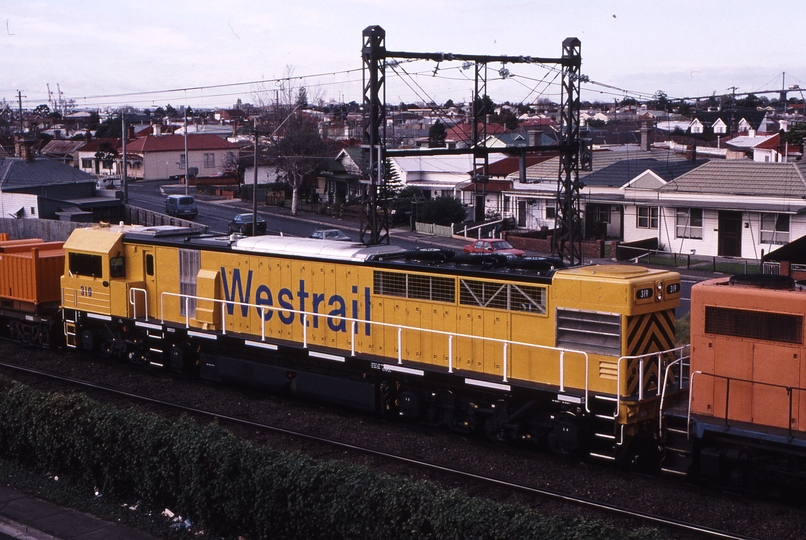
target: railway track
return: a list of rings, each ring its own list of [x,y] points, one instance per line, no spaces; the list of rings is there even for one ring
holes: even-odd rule
[[[0,367],[16,372],[49,379],[70,385],[101,392],[132,400],[230,424],[274,433],[331,447],[339,451],[360,453],[408,467],[415,467],[422,470],[450,476],[464,482],[478,483],[519,493],[526,496],[550,500],[601,513],[610,516],[637,521],[645,525],[676,532],[688,538],[713,538],[743,540],[757,540],[757,537],[721,530],[704,525],[637,510],[628,507],[578,496],[556,490],[532,486],[402,455],[336,439],[247,419],[232,415],[177,403],[111,387],[93,382],[8,363],[0,362]]]

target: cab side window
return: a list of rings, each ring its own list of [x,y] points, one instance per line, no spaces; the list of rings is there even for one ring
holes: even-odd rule
[[[94,255],[70,252],[69,255],[69,270],[71,274],[78,275],[102,278],[102,257],[98,255]]]
[[[120,278],[125,277],[125,257],[120,256],[110,258],[110,278]]]
[[[148,276],[153,276],[154,274],[154,258],[153,254],[147,254],[146,257],[146,272]]]

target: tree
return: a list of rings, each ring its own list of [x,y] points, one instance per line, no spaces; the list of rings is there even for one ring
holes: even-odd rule
[[[797,123],[790,126],[787,132],[781,132],[781,139],[786,142],[793,144],[801,145],[806,137],[806,123]]]
[[[653,99],[650,103],[657,110],[666,111],[668,104],[668,96],[663,90],[659,90],[654,94]]]
[[[111,170],[115,159],[118,155],[118,153],[114,146],[108,142],[101,142],[99,145],[99,150],[95,154],[95,158],[100,161],[105,169]]]
[[[464,207],[459,199],[449,196],[442,196],[430,200],[423,204],[419,210],[419,221],[426,223],[432,223],[446,226],[464,221],[466,217],[466,212]]]
[[[756,109],[762,105],[762,101],[758,97],[751,93],[742,99],[736,100],[736,104],[738,108],[745,109]]]
[[[167,104],[165,110],[166,115],[170,118],[174,118],[179,115],[178,114],[175,108],[169,104]]]
[[[445,146],[445,142],[447,135],[447,129],[444,123],[438,120],[429,128],[428,143],[429,148],[441,148]]]
[[[503,108],[499,114],[492,115],[491,120],[493,122],[505,126],[508,130],[513,131],[518,127],[520,122],[517,115],[511,110],[507,108]]]
[[[386,158],[384,161],[384,171],[383,178],[384,182],[379,192],[379,197],[381,200],[394,198],[403,190],[403,184],[395,168],[393,167],[390,159]]]
[[[320,137],[317,123],[300,112],[293,112],[285,120],[283,125],[278,130],[277,136],[270,150],[278,173],[284,173],[287,183],[292,187],[292,198],[291,211],[292,215],[297,215],[298,199],[298,191],[305,178],[318,172],[324,168],[326,157],[326,146]]]
[[[46,104],[39,104],[33,111],[33,113],[43,118],[48,117],[50,114],[50,109],[48,105]]]
[[[95,137],[99,138],[119,138],[122,134],[122,125],[120,116],[116,116],[106,120],[98,126]]]
[[[300,87],[297,96],[295,104],[300,108],[308,108],[308,102],[307,91],[305,87]]]

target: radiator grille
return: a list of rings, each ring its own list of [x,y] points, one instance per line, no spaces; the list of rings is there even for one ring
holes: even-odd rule
[[[557,309],[557,347],[582,350],[588,352],[616,356],[621,356],[621,316],[617,314]]]
[[[455,279],[416,274],[376,271],[374,275],[373,292],[378,295],[385,295],[413,299],[417,299],[455,303]]]
[[[706,306],[705,319],[705,333],[724,335],[771,341],[802,344],[803,316],[797,315],[736,309],[711,306]]]

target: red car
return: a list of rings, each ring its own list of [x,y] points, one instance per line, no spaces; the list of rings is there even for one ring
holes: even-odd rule
[[[479,240],[475,242],[464,246],[464,253],[492,253],[519,257],[525,255],[524,251],[513,247],[506,240]]]

